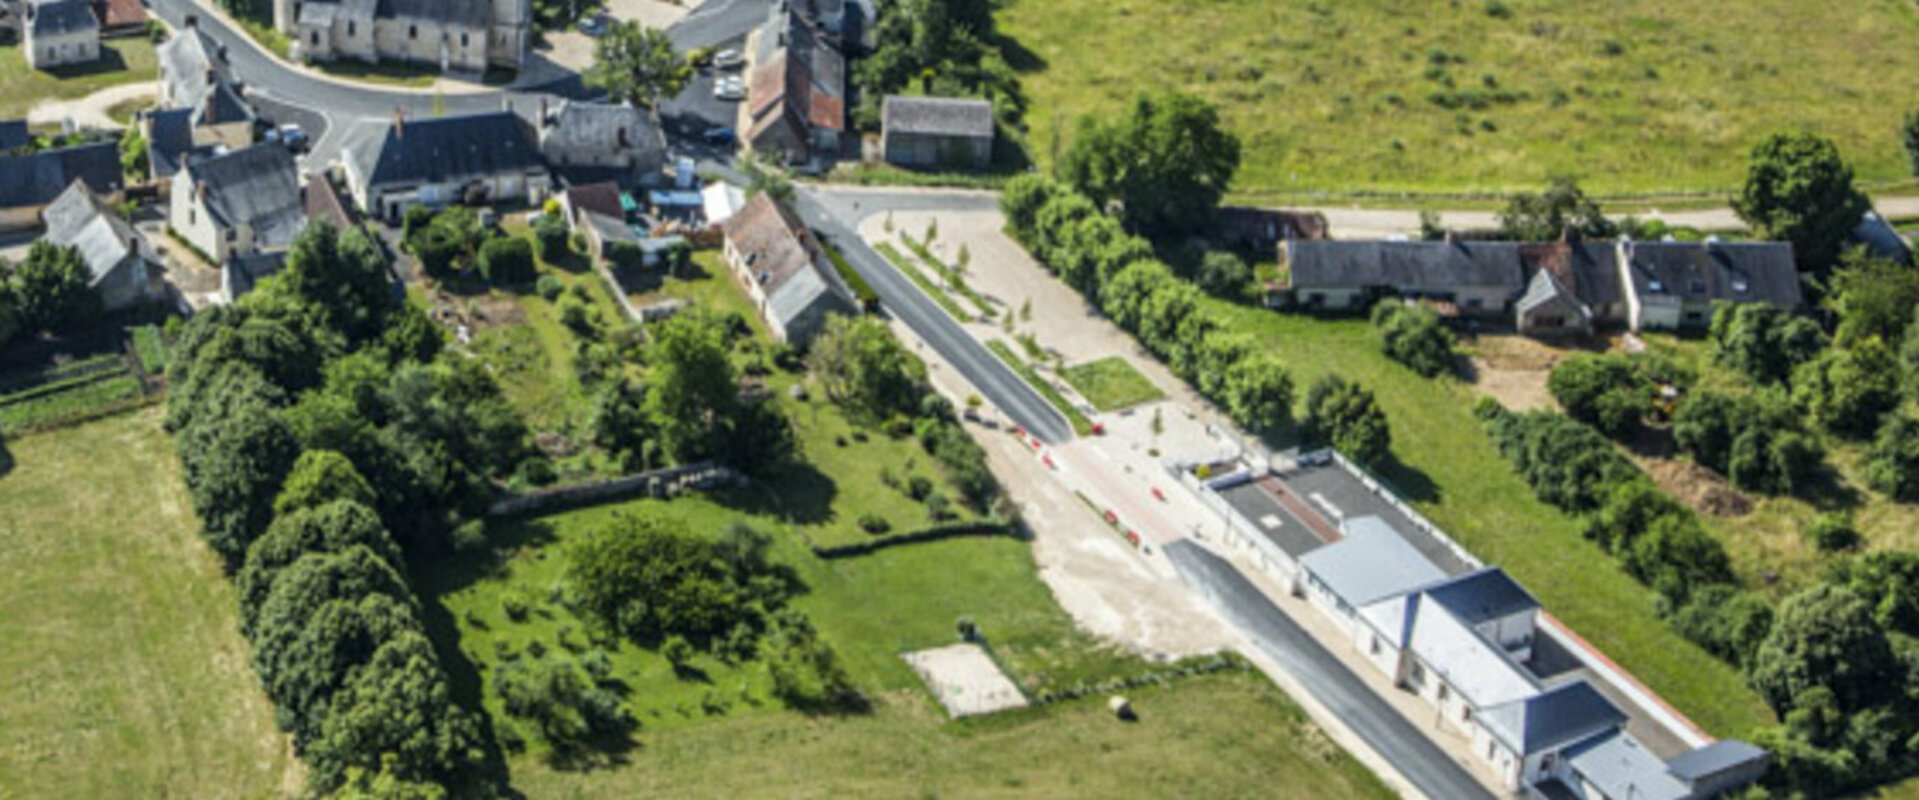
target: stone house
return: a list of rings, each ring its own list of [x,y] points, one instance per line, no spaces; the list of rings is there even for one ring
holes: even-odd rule
[[[510,111],[503,111],[419,120],[396,119],[370,148],[350,149],[342,157],[348,190],[367,215],[397,223],[407,207],[420,204],[434,209],[461,202],[538,206],[552,190],[552,178],[539,154],[530,125]]]
[[[817,240],[792,210],[761,192],[750,199],[744,208],[724,223],[724,256],[735,278],[739,281],[776,340],[804,348],[822,328],[831,314],[853,314],[859,311],[850,291],[843,283]]]
[[[172,179],[168,223],[174,233],[221,267],[234,257],[285,252],[303,227],[307,218],[297,169],[290,153],[279,144],[263,143],[240,150],[188,162]]]
[[[27,61],[32,68],[44,70],[68,65],[90,63],[100,59],[100,22],[89,0],[27,0],[24,4],[24,44]]]
[[[532,0],[274,0],[275,28],[290,37],[294,57],[310,61],[352,59],[366,62],[393,61],[429,64],[444,72],[480,73],[490,68],[521,69],[532,37]]]
[[[46,239],[56,245],[76,248],[91,274],[90,286],[100,295],[107,311],[122,310],[159,297],[149,266],[157,262],[151,246],[132,226],[92,192],[83,181],[75,180],[44,212]]]
[[[750,35],[747,48],[751,65],[742,117],[743,142],[755,153],[789,163],[805,163],[818,158],[831,159],[839,150],[846,123],[846,67],[844,57],[802,13],[783,0],[772,7],[768,21]]]
[[[887,96],[882,104],[882,143],[884,160],[900,166],[922,168],[983,169],[991,165],[995,130],[992,108],[988,101],[977,99]]]
[[[629,105],[562,101],[556,110],[542,114],[538,135],[540,152],[553,168],[584,167],[604,168],[645,175],[657,174],[665,167],[666,141],[653,112]]]

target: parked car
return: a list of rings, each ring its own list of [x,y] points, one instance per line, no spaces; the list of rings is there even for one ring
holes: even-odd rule
[[[714,97],[719,100],[730,101],[738,101],[744,99],[745,94],[743,81],[736,76],[727,76],[716,81],[714,87]]]
[[[299,125],[290,123],[281,126],[277,131],[280,141],[284,143],[288,149],[297,152],[305,151],[310,146],[310,137]]]
[[[707,129],[701,136],[707,144],[715,146],[729,146],[735,143],[736,135],[733,129],[728,127],[717,127]]]
[[[596,38],[605,36],[609,31],[609,25],[603,16],[597,15],[585,18],[578,23],[578,28],[581,33]]]
[[[712,61],[716,67],[728,69],[744,65],[744,56],[739,50],[728,48],[715,53]]]

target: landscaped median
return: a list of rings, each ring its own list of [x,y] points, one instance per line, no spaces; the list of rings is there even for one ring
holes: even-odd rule
[[[1066,417],[1078,435],[1085,436],[1093,433],[1093,423],[1055,387],[1044,379],[1001,340],[993,339],[986,341],[986,345],[1031,386]]]
[[[919,269],[915,267],[895,248],[888,242],[878,242],[873,245],[874,249],[890,262],[904,275],[937,303],[950,315],[960,322],[972,321],[972,316],[967,313],[945,292],[935,285]]]

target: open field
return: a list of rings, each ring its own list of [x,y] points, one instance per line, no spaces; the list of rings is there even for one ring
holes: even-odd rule
[[[33,105],[46,100],[78,98],[111,86],[154,80],[157,74],[157,62],[153,45],[144,38],[134,37],[102,41],[102,58],[94,64],[68,66],[49,71],[31,69],[18,46],[0,47],[0,119],[22,118]]]
[[[1100,411],[1108,412],[1164,398],[1164,394],[1149,380],[1123,358],[1115,356],[1067,367],[1061,373],[1063,378]]]
[[[1117,723],[1097,698],[949,724],[930,703],[889,697],[872,715],[841,719],[775,714],[734,717],[649,738],[646,748],[618,770],[589,773],[557,771],[540,764],[515,764],[515,785],[532,797],[755,796],[771,793],[789,797],[938,797],[949,796],[1110,797],[1143,796],[1383,798],[1393,795],[1321,734],[1286,697],[1257,674],[1233,673],[1185,679],[1169,687],[1136,690],[1127,694],[1141,718],[1138,723]]]
[[[1267,343],[1290,365],[1301,396],[1319,375],[1334,371],[1373,390],[1388,417],[1398,464],[1381,477],[1480,559],[1503,567],[1538,596],[1547,609],[1710,732],[1720,736],[1744,736],[1772,720],[1769,712],[1736,671],[1683,639],[1657,615],[1655,594],[1622,571],[1612,559],[1583,537],[1577,521],[1538,501],[1495,448],[1471,410],[1476,398],[1471,387],[1450,378],[1426,380],[1381,354],[1375,334],[1365,319],[1328,319],[1283,314],[1208,299],[1237,328]]]
[[[998,15],[1008,54],[1031,98],[1029,146],[1040,165],[1052,164],[1080,115],[1118,113],[1139,90],[1176,86],[1214,100],[1243,145],[1243,164],[1233,188],[1243,198],[1273,202],[1317,196],[1506,192],[1539,187],[1553,174],[1572,174],[1600,195],[1723,193],[1742,176],[1747,150],[1767,132],[1803,129],[1830,135],[1868,183],[1899,182],[1912,174],[1897,134],[1899,121],[1915,102],[1909,83],[1893,77],[1919,72],[1919,8],[1907,0],[1865,0],[1837,5],[1806,0],[1711,0],[1687,5],[1636,0],[1469,0],[1447,4],[1377,1],[1236,0],[1181,5],[1163,0],[1013,0]]]
[[[252,798],[274,796],[299,785],[284,738],[278,733],[235,627],[235,600],[217,560],[201,541],[171,442],[159,426],[160,411],[149,410],[8,442],[13,470],[0,455],[0,585],[0,707],[0,797],[173,797]]]

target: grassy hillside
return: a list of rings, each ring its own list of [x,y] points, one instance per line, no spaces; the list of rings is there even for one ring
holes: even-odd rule
[[[1215,307],[1258,340],[1270,343],[1291,367],[1300,395],[1318,376],[1333,370],[1374,390],[1389,419],[1395,455],[1405,463],[1383,475],[1404,495],[1415,501],[1429,517],[1482,560],[1505,568],[1537,595],[1547,609],[1710,732],[1720,736],[1746,736],[1772,716],[1735,670],[1688,642],[1657,616],[1655,593],[1632,579],[1581,533],[1578,522],[1537,500],[1494,446],[1470,410],[1477,398],[1469,387],[1453,379],[1427,380],[1382,355],[1370,325],[1363,319],[1331,320],[1277,313],[1212,301]]]
[[[1572,173],[1599,194],[1722,192],[1737,181],[1752,143],[1773,130],[1806,128],[1832,136],[1865,180],[1901,181],[1911,173],[1896,130],[1902,115],[1917,103],[1905,78],[1919,69],[1919,8],[1908,0],[1866,0],[1838,4],[1800,0],[1707,0],[1695,4],[1644,0],[1216,0],[1190,4],[1161,0],[1011,0],[999,17],[1012,63],[1024,69],[1034,158],[1046,165],[1079,114],[1114,112],[1139,90],[1177,86],[1218,102],[1246,150],[1235,190],[1258,199],[1312,194],[1479,192],[1534,188],[1555,173]]]
[[[158,797],[251,798],[273,796],[299,783],[288,776],[291,759],[235,631],[234,598],[215,558],[201,541],[170,440],[160,428],[156,409],[5,443],[14,464],[9,474],[0,455],[0,587],[0,735],[0,797]]]

